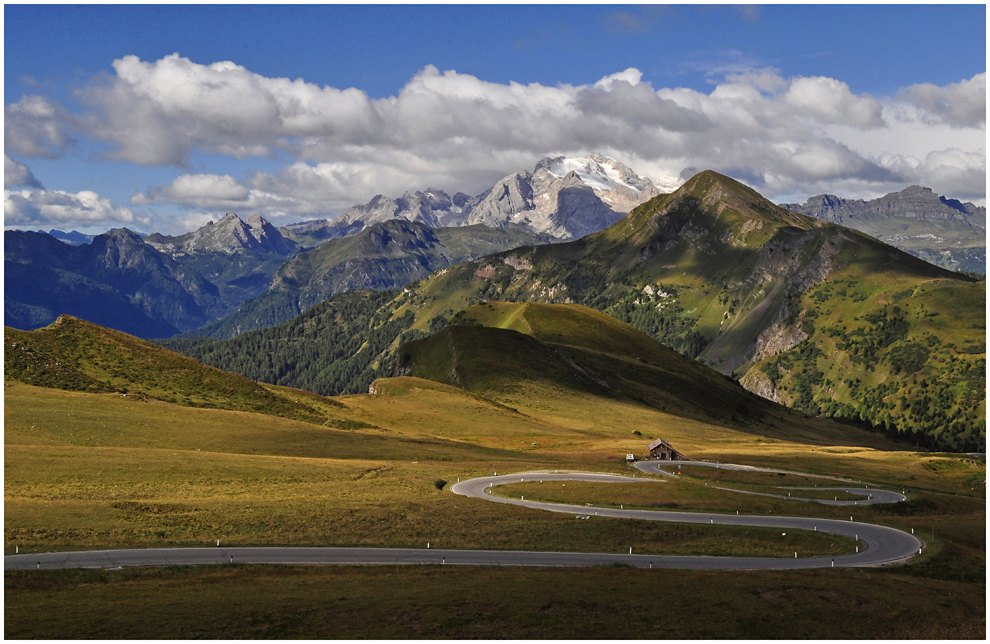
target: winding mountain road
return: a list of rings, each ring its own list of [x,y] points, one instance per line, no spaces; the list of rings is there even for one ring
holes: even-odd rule
[[[859,506],[900,502],[906,500],[906,495],[869,487],[818,487],[814,488],[802,487],[788,488],[795,490],[820,490],[839,491],[861,496],[860,500],[833,500],[756,492],[713,486],[716,489],[734,493],[816,503],[841,506]],[[676,474],[665,469],[678,465],[699,466],[737,471],[795,474],[784,470],[761,468],[751,466],[713,463],[702,461],[639,461],[634,464],[636,468],[646,473],[657,474],[673,478]],[[823,475],[801,474],[805,477],[836,481],[844,481],[844,479]]]
[[[856,539],[860,545],[860,553],[836,557],[777,558],[653,555],[618,553],[591,553],[385,548],[261,547],[165,548],[19,554],[4,556],[4,570],[84,568],[119,568],[137,566],[195,565],[228,563],[373,565],[388,564],[422,564],[496,566],[596,566],[620,564],[640,568],[727,570],[758,569],[799,569],[837,567],[873,566],[902,561],[920,552],[923,543],[912,535],[892,528],[864,523],[826,519],[613,509],[509,499],[490,494],[492,486],[528,481],[569,480],[606,483],[625,482],[658,483],[653,480],[603,474],[535,472],[486,477],[455,483],[450,490],[456,494],[496,502],[561,513],[672,522],[815,530]],[[617,543],[617,551],[625,548]]]

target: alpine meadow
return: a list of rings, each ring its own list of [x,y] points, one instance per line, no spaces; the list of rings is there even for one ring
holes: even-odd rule
[[[977,5],[635,6],[555,5],[5,6],[4,401],[4,637],[11,639],[986,639],[986,7]]]

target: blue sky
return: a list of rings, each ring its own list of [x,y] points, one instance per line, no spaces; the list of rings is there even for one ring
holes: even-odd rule
[[[101,230],[118,225],[180,233],[230,209],[245,216],[256,210],[278,223],[335,214],[378,193],[391,194],[432,186],[475,193],[507,173],[532,168],[543,155],[606,152],[653,179],[675,178],[684,167],[712,167],[746,181],[773,199],[801,199],[824,191],[869,198],[919,181],[946,195],[983,202],[985,192],[985,106],[986,18],[984,5],[777,6],[294,6],[93,6],[5,5],[5,226]]]

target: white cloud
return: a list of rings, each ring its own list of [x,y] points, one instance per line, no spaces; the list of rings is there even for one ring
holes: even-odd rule
[[[790,85],[784,97],[785,101],[805,114],[823,123],[834,124],[845,124],[862,129],[882,127],[884,122],[881,116],[883,108],[880,102],[867,95],[857,96],[851,93],[847,84],[830,78],[822,77],[807,77],[795,79]]]
[[[113,62],[117,76],[107,83],[90,86],[82,95],[96,110],[89,126],[94,135],[118,146],[110,155],[114,158],[150,165],[182,164],[194,149],[241,158],[270,155],[272,151],[288,145],[287,138],[321,136],[339,139],[360,138],[376,130],[375,113],[365,92],[354,89],[340,90],[330,87],[321,88],[305,81],[263,77],[231,62],[201,65],[174,54],[153,63],[144,62],[131,55]]]
[[[4,190],[4,225],[30,228],[54,226],[115,226],[148,223],[148,218],[125,207],[120,206],[92,191],[82,191],[76,194],[54,190],[26,190],[16,191]]]
[[[55,158],[62,155],[65,149],[74,142],[68,131],[72,126],[74,119],[62,106],[41,96],[24,96],[19,102],[5,105],[4,132],[4,141],[5,149],[20,155],[34,157]]]
[[[34,176],[30,169],[26,165],[11,159],[6,153],[4,159],[5,163],[4,184],[4,188],[10,188],[22,186],[26,187],[41,188],[41,183]]]
[[[985,74],[948,86],[915,85],[889,98],[854,93],[842,80],[823,77],[785,77],[776,69],[735,66],[711,77],[714,86],[707,93],[685,88],[653,88],[634,67],[582,86],[496,83],[429,65],[411,78],[396,96],[373,100],[361,90],[323,87],[297,79],[264,77],[229,61],[203,65],[174,54],[150,63],[129,55],[114,62],[114,75],[80,93],[90,110],[74,121],[59,106],[33,96],[7,108],[21,128],[10,141],[25,154],[56,154],[71,142],[65,135],[74,126],[108,149],[110,158],[142,164],[187,166],[194,152],[242,158],[289,156],[285,168],[238,179],[222,174],[183,174],[170,184],[133,194],[131,205],[177,204],[184,208],[264,212],[268,216],[328,215],[380,193],[390,195],[428,186],[476,194],[508,172],[532,168],[542,156],[598,151],[618,158],[640,172],[675,176],[685,167],[712,168],[740,178],[770,196],[837,192],[841,186],[879,194],[917,181],[953,196],[977,198],[975,176],[985,168]],[[955,196],[948,187],[970,191]],[[936,153],[952,148],[960,154]]]
[[[161,203],[177,204],[187,208],[208,209],[224,211],[251,212],[258,210],[279,213],[294,212],[300,210],[299,201],[290,197],[283,197],[260,190],[250,189],[229,175],[196,174],[179,176],[171,184],[143,192],[137,192],[130,199],[131,205],[137,206]]]
[[[932,121],[942,121],[954,127],[964,128],[985,125],[986,109],[986,72],[975,75],[973,78],[942,87],[927,83],[910,86],[899,93],[900,98],[921,108],[925,113],[925,118]]]
[[[984,151],[970,152],[955,148],[930,151],[922,158],[892,154],[884,156],[880,161],[884,166],[892,169],[908,183],[920,184],[931,188],[936,192],[945,196],[967,200],[983,201],[985,197],[986,173],[986,155]]]
[[[248,189],[237,182],[233,177],[226,175],[200,174],[196,175],[183,175],[175,179],[170,185],[154,189],[147,194],[138,192],[130,198],[131,205],[141,205],[153,203],[171,202],[196,207],[224,207],[220,204],[238,203],[245,204],[250,194]]]

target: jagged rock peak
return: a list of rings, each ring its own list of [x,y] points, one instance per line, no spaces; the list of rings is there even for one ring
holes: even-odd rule
[[[178,237],[155,235],[149,238],[149,243],[159,250],[175,256],[200,252],[221,252],[229,254],[247,250],[284,255],[290,254],[295,247],[295,243],[285,238],[280,231],[257,213],[250,216],[245,223],[235,212],[227,212],[215,223],[211,221],[195,231]]]
[[[577,238],[606,227],[620,219],[634,207],[660,194],[654,184],[614,159],[600,154],[592,154],[586,157],[551,157],[540,160],[532,173],[524,170],[505,176],[481,195],[474,197],[459,192],[452,196],[439,188],[429,187],[422,191],[407,191],[395,199],[378,194],[365,204],[355,205],[338,218],[306,227],[305,231],[323,239],[354,234],[369,226],[398,219],[416,222],[433,228],[481,224],[500,229],[511,223],[522,225],[538,233],[545,233],[563,239]]]
[[[137,233],[125,227],[121,227],[112,229],[103,234],[96,237],[94,241],[100,238],[118,243],[124,242],[137,243],[143,243],[142,237]]]
[[[978,225],[985,218],[986,208],[969,203],[965,203],[939,195],[929,188],[918,185],[911,185],[900,191],[889,193],[873,200],[849,199],[830,194],[824,194],[811,197],[803,204],[790,203],[781,205],[793,211],[810,215],[823,220],[851,226],[849,222],[868,217],[898,217],[934,221],[962,220],[967,221],[976,218],[972,223]]]

